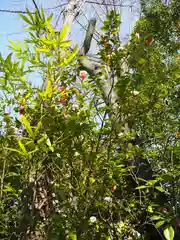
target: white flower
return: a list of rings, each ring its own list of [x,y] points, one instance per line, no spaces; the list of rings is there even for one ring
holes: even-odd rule
[[[135,36],[137,39],[140,39],[140,34],[138,33],[136,33]]]
[[[135,96],[139,95],[139,92],[135,90],[130,92]]]
[[[55,193],[52,193],[52,197],[55,197],[56,196]]]
[[[103,199],[107,202],[111,202],[112,200],[112,198],[110,197],[106,197]]]
[[[97,220],[95,216],[91,216],[90,219],[90,221],[93,223],[97,221],[95,220]]]
[[[76,104],[73,104],[72,106],[72,110],[76,110],[80,107]]]

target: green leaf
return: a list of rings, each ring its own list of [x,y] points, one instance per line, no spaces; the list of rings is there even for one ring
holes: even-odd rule
[[[0,77],[0,84],[5,85],[6,82],[4,78]]]
[[[54,152],[54,149],[51,143],[49,138],[47,138],[46,143],[51,151]]]
[[[30,10],[26,8],[27,13],[31,20],[32,20],[32,24],[34,24],[34,22],[35,18],[33,14],[30,13],[32,12],[28,11]]]
[[[138,189],[136,190],[140,189],[144,189],[149,187],[150,186],[143,185],[141,186],[139,186],[134,189]]]
[[[26,148],[25,147],[21,141],[19,139],[18,143],[21,149],[26,156],[27,153]]]
[[[14,191],[14,189],[10,186],[6,185],[5,188],[4,190],[3,188],[3,192],[9,192],[13,193]]]
[[[152,219],[155,220],[159,220],[164,219],[162,217],[158,215],[156,215],[152,216]]]
[[[59,37],[59,41],[62,42],[67,33],[69,28],[68,25],[69,24],[65,24],[61,30],[60,33]]]
[[[174,229],[171,227],[173,226],[167,225],[164,230],[163,232],[166,239],[167,240],[173,240],[174,238]]]
[[[75,233],[70,233],[69,236],[71,240],[77,240],[77,237]]]
[[[22,118],[18,120],[21,122],[22,122],[26,129],[26,130],[30,136],[34,139],[34,134],[31,127],[29,122],[25,116],[22,116]]]
[[[47,24],[48,29],[53,36],[55,36],[54,28],[52,26],[49,21],[46,21],[46,26]]]
[[[156,228],[158,228],[162,226],[165,222],[164,220],[160,220],[162,221],[158,221],[156,224]]]
[[[161,192],[162,192],[166,191],[160,186],[156,186],[155,188]]]
[[[3,148],[10,151],[15,152],[21,155],[25,156],[26,155],[22,152],[16,149],[8,148]]]
[[[5,61],[6,65],[8,63],[11,63],[12,53],[10,53],[7,57]]]
[[[138,62],[139,65],[141,65],[145,63],[146,61],[146,59],[141,58]]]
[[[44,22],[45,20],[45,15],[44,10],[45,9],[41,8],[41,17],[43,20]],[[49,22],[50,22],[50,21],[49,20]]]
[[[52,13],[47,17],[47,21],[50,22],[51,22],[51,21],[53,17],[53,13]]]
[[[72,41],[68,40],[66,41],[64,41],[59,44],[59,45],[61,48],[65,48],[71,45],[72,43]]]
[[[78,52],[77,48],[75,51],[74,49],[74,51],[71,55],[67,60],[67,64],[66,62],[67,66],[70,62],[71,64],[71,61],[74,59]]]
[[[40,128],[42,127],[42,122],[40,122],[42,121],[38,122],[38,124],[36,128],[35,129],[34,136],[36,137]]]
[[[148,206],[148,212],[153,213],[153,211],[152,206]]]
[[[56,42],[54,40],[50,40],[43,38],[41,40],[44,44],[48,45],[52,45]]]
[[[90,177],[89,180],[91,184],[92,184],[97,180],[92,177]]]
[[[40,52],[38,53],[42,52],[45,53],[49,53],[51,51],[49,49],[45,48],[36,48],[36,52]]]
[[[40,145],[45,142],[46,138],[47,140],[47,135],[45,135],[37,141],[37,144]]]
[[[25,15],[21,14],[19,14],[20,18],[21,18],[27,23],[30,25],[32,25],[34,23],[30,21]]]
[[[160,109],[161,107],[162,106],[158,103],[157,102],[154,106],[156,107],[154,108]]]

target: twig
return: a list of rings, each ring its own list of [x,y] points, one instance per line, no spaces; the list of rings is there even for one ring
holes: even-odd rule
[[[15,14],[19,13],[23,14],[27,14],[27,12],[26,11],[14,10],[6,10],[0,9],[0,12],[11,13],[15,13]],[[36,14],[33,12],[31,12],[31,14]]]

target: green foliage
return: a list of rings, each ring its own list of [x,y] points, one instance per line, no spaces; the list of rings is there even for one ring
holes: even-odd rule
[[[13,113],[7,113],[1,112],[2,122],[2,132],[0,139],[1,166],[0,171],[1,180],[0,185],[0,232],[8,234],[6,239],[35,239],[37,233],[43,239],[122,239],[126,237],[133,239],[146,239],[151,232],[142,226],[149,225],[163,230],[164,237],[168,240],[173,240],[179,226],[175,223],[180,213],[179,194],[179,131],[178,112],[179,108],[178,101],[179,97],[177,87],[180,75],[178,57],[175,51],[169,53],[162,44],[159,31],[166,31],[160,28],[155,30],[155,23],[146,16],[141,19],[136,26],[130,42],[121,49],[117,35],[121,17],[112,11],[108,15],[102,29],[104,33],[101,37],[99,54],[102,61],[102,67],[107,68],[108,77],[114,80],[113,88],[117,91],[118,98],[117,111],[112,117],[107,115],[108,106],[103,102],[102,93],[98,83],[99,75],[94,77],[90,76],[83,80],[78,77],[78,47],[72,48],[70,41],[63,41],[69,26],[65,26],[60,32],[55,32],[51,24],[52,15],[46,18],[42,10],[33,15],[28,10],[28,16],[21,15],[22,19],[28,24],[29,38],[25,39],[24,43],[10,41],[12,53],[6,58],[0,57],[2,74],[0,84],[4,97],[0,101],[3,110],[8,105],[13,105]],[[45,91],[34,87],[26,81],[28,73],[39,71],[47,80]],[[148,45],[144,41],[148,39],[140,33],[140,39],[136,39],[135,34],[138,29],[146,29],[151,35],[153,31],[158,32],[154,42]],[[126,122],[132,130],[128,133],[122,131]],[[118,118],[120,131],[115,130],[114,123]],[[136,134],[140,134],[140,142],[134,143]],[[157,8],[159,16],[166,10]],[[152,169],[151,180],[146,177]],[[150,159],[150,165],[146,164],[146,159]],[[174,33],[168,30],[169,35]],[[165,21],[161,15],[160,20]],[[168,200],[164,199],[166,195]]]

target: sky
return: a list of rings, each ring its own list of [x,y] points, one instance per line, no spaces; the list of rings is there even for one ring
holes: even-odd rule
[[[0,51],[3,57],[7,56],[11,52],[8,48],[9,43],[8,40],[9,39],[16,41],[16,40],[23,41],[27,34],[24,29],[26,26],[24,22],[19,18],[18,14],[14,14],[10,13],[0,12]],[[100,12],[100,18],[102,19],[104,14],[101,8],[97,5],[87,4],[84,7],[85,11],[81,11],[87,14],[81,14],[78,19],[79,23],[75,22],[73,26],[73,30],[71,36],[73,43],[82,44],[83,37],[85,33],[81,26],[87,26],[87,19],[97,16],[96,12]],[[131,31],[134,24],[138,17],[137,13],[139,5],[140,0],[136,0],[137,2],[131,12],[127,7],[121,9],[122,22],[121,29],[121,38],[123,41],[127,41],[126,37]],[[33,11],[34,7],[31,0],[1,0],[0,10],[24,10],[28,8]],[[36,0],[39,7],[43,7],[48,15],[52,10],[47,10],[47,8],[51,8],[66,2],[66,0]],[[41,77],[35,73],[31,76],[33,85],[41,85],[42,81]],[[55,15],[54,22],[55,23],[60,10],[59,8],[53,11]],[[94,40],[91,48],[91,52],[95,52],[97,48]],[[129,0],[125,0],[127,6]]]

